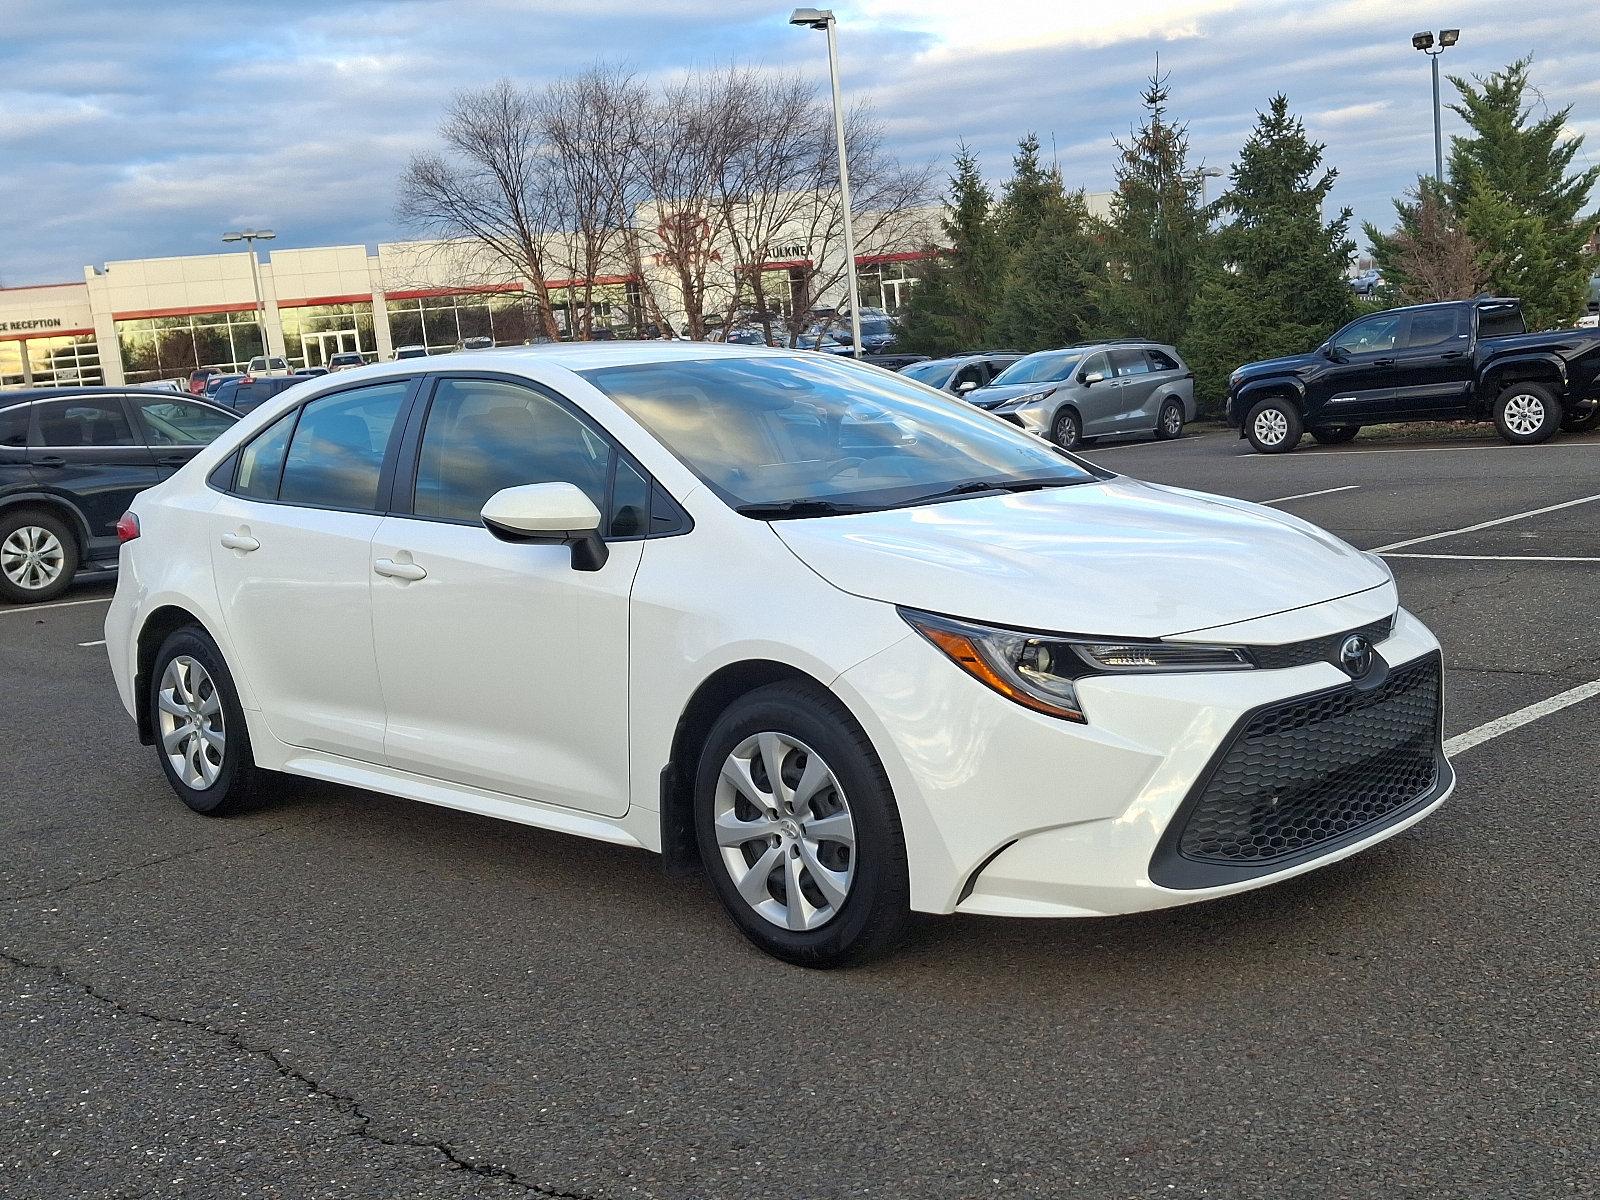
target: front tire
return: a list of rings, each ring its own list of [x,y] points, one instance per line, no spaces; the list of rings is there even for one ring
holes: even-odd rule
[[[1175,440],[1182,436],[1185,422],[1183,405],[1175,400],[1168,400],[1161,408],[1155,433],[1159,440]]]
[[[909,922],[909,881],[903,832],[888,779],[865,734],[833,695],[817,685],[795,682],[766,685],[735,702],[713,725],[701,754],[694,795],[694,823],[702,860],[719,900],[745,936],[766,953],[802,967],[833,967],[862,961],[892,948]]]
[[[213,640],[196,625],[171,633],[156,655],[150,678],[147,700],[159,763],[175,793],[196,813],[219,817],[243,808],[261,789],[264,773],[255,766],[242,707],[230,672]]]
[[[1281,398],[1268,398],[1253,406],[1246,416],[1244,424],[1245,434],[1256,452],[1266,454],[1291,452],[1301,439],[1304,431],[1303,422],[1297,407],[1291,401]]]
[[[1541,443],[1550,439],[1561,425],[1563,416],[1561,404],[1551,389],[1544,385],[1533,383],[1513,383],[1502,390],[1494,406],[1494,421],[1501,438],[1514,445],[1528,445]]]
[[[76,537],[66,521],[54,513],[40,509],[13,509],[0,515],[0,598],[15,603],[39,603],[53,599],[64,593],[71,584],[79,565],[79,551]]]
[[[1070,408],[1062,408],[1055,416],[1051,424],[1050,440],[1059,447],[1066,450],[1080,449],[1084,442],[1077,412]]]

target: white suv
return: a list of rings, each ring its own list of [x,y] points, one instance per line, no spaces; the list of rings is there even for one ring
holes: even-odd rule
[[[1432,634],[1402,608],[1384,563],[1280,511],[1120,478],[900,376],[814,354],[700,344],[614,342],[448,355],[310,381],[260,407],[173,477],[134,499],[105,636],[118,691],[177,794],[198,813],[223,813],[278,771],[328,780],[700,861],[732,918],[755,944],[790,961],[819,966],[855,959],[891,944],[911,911],[1074,917],[1155,909],[1257,888],[1352,854],[1426,817],[1454,785],[1440,742],[1440,653]]]

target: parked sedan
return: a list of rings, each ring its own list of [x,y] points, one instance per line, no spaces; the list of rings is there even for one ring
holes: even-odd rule
[[[618,342],[451,355],[308,383],[264,406],[168,482],[136,498],[121,525],[123,570],[105,627],[116,690],[177,795],[197,813],[225,813],[283,771],[698,860],[733,922],[761,949],[817,967],[858,959],[892,945],[913,911],[1068,917],[1135,912],[1227,895],[1298,875],[1394,835],[1434,811],[1454,784],[1440,742],[1438,642],[1399,602],[1386,565],[1281,511],[1121,478],[889,373],[813,354],[697,344]]]
[[[998,376],[990,386],[968,393],[969,401],[1070,450],[1104,435],[1148,433],[1163,439],[1179,438],[1186,424],[1195,418],[1194,377],[1173,347],[1130,339],[1041,352],[1024,357]]]
[[[211,440],[232,427],[238,417],[200,399],[164,390],[101,387],[36,389],[0,393],[0,599],[18,604],[48,601],[65,592],[80,569],[109,567],[117,561],[117,521],[139,491],[161,482]]]

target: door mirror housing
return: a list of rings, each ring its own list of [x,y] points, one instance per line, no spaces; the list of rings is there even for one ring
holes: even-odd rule
[[[484,526],[499,540],[515,543],[567,545],[571,547],[573,569],[595,572],[605,565],[609,552],[599,533],[601,514],[589,497],[573,484],[557,482],[519,486],[503,489],[493,494],[484,505],[480,513]]]
[[[1340,363],[1347,362],[1349,357],[1345,351],[1337,347],[1330,341],[1323,344],[1319,349],[1319,354],[1333,362]]]
[[[1102,371],[1086,371],[1079,378],[1081,383],[1086,386],[1091,386],[1103,382],[1107,377]]]
[[[979,386],[977,382],[973,380],[964,380],[956,384],[955,388],[955,392],[960,395],[964,395],[974,390]]]

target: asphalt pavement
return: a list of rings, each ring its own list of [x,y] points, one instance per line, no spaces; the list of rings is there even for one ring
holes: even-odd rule
[[[0,611],[0,1194],[9,1197],[977,1197],[1570,1197],[1592,1194],[1596,1172],[1595,878],[1600,696],[1555,709],[1458,756],[1459,790],[1437,815],[1365,854],[1272,888],[1164,913],[1077,923],[930,917],[898,957],[849,972],[808,973],[748,948],[698,879],[668,880],[649,855],[343,788],[293,781],[274,802],[224,821],[195,817],[175,799],[112,691],[99,631],[107,585],[76,588],[63,607]],[[1600,437],[1515,449],[1488,438],[1434,443],[1373,438],[1266,459],[1215,430],[1177,442],[1096,446],[1090,457],[1141,478],[1271,502],[1369,549],[1410,541],[1391,557],[1404,603],[1436,629],[1446,649],[1448,737],[1600,679]]]

